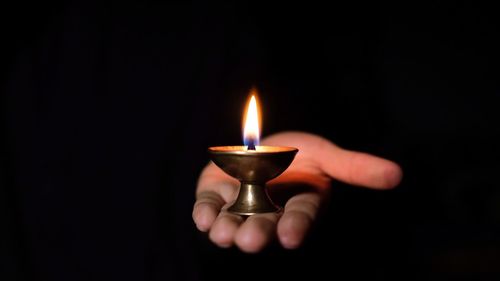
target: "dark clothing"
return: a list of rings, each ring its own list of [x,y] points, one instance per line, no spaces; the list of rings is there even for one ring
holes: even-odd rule
[[[435,279],[451,277],[500,275],[500,188],[497,177],[500,138],[498,32],[492,9],[458,4],[451,6],[441,3],[421,7],[374,4],[363,6],[333,3],[334,7],[250,3],[229,5],[174,1],[70,1],[53,4],[42,3],[28,7],[18,3],[6,10],[3,59],[0,185],[1,253],[1,280],[232,280],[236,276],[248,281],[266,271],[272,278],[288,278],[310,273],[309,280],[317,280],[321,276],[381,279]],[[206,148],[212,145],[237,145],[241,143],[241,117],[249,88],[255,85],[260,89],[263,105],[264,135],[284,130],[303,130],[321,135],[346,148],[365,151],[400,162],[406,175],[400,187],[392,191],[372,191],[334,182],[329,206],[302,249],[294,251],[282,250],[277,243],[259,255],[245,255],[234,249],[218,249],[196,230],[191,215],[197,176],[208,160]]]

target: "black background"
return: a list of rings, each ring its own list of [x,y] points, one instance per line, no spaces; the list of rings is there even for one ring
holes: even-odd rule
[[[2,72],[1,215],[4,230],[1,234],[2,280],[193,280],[252,280],[265,274],[275,279],[307,276],[308,280],[327,278],[386,280],[499,279],[500,275],[500,191],[498,181],[499,132],[498,29],[494,8],[465,2],[399,3],[286,3],[244,2],[232,4],[168,1],[70,1],[58,3],[15,3],[2,7]],[[276,242],[259,255],[242,254],[236,249],[220,249],[210,244],[206,235],[197,231],[190,217],[197,176],[207,161],[206,148],[211,145],[232,145],[241,143],[241,116],[250,86],[259,87],[264,111],[264,135],[284,130],[302,130],[319,134],[346,148],[368,152],[397,161],[404,170],[403,183],[393,191],[373,191],[334,182],[329,204],[301,250],[282,250]]]

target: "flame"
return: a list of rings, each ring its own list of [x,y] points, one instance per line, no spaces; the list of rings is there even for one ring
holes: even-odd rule
[[[248,103],[244,120],[243,137],[244,142],[245,146],[249,146],[249,147],[258,145],[260,140],[260,117],[258,107],[257,105],[256,90],[251,90],[251,97]]]

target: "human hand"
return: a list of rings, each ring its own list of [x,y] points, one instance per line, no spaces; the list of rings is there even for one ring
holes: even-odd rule
[[[290,146],[298,148],[299,152],[290,166],[283,174],[268,183],[269,189],[272,197],[274,187],[281,185],[298,184],[310,187],[311,190],[292,195],[285,204],[283,213],[278,214],[274,213],[257,214],[246,218],[220,210],[232,203],[236,199],[239,189],[239,182],[226,174],[211,162],[203,170],[199,179],[196,194],[196,200],[193,210],[193,218],[199,231],[208,232],[210,240],[220,247],[229,247],[236,245],[243,251],[251,253],[259,252],[277,236],[283,247],[290,249],[296,248],[300,246],[313,223],[321,206],[329,191],[331,179],[335,179],[353,185],[382,190],[392,188],[398,185],[402,177],[401,168],[394,162],[364,153],[345,150],[325,139],[316,135],[302,132],[282,132],[270,136],[262,140],[262,145]]]

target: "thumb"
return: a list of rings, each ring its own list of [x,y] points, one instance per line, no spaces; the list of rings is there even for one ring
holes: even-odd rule
[[[359,152],[343,149],[328,141],[324,140],[322,145],[316,147],[315,155],[317,155],[320,167],[327,174],[332,177],[349,184],[354,185],[377,189],[389,189],[397,186],[400,182],[402,178],[402,171],[399,165],[389,160],[366,153]]]
[[[299,158],[307,159],[324,174],[336,179],[352,185],[361,186],[377,189],[389,189],[395,187],[400,183],[403,174],[399,165],[389,160],[365,153],[347,150],[340,147],[320,136],[303,132],[283,132],[271,136],[265,139],[265,142],[271,145],[276,144],[284,144],[297,147],[299,148]]]

